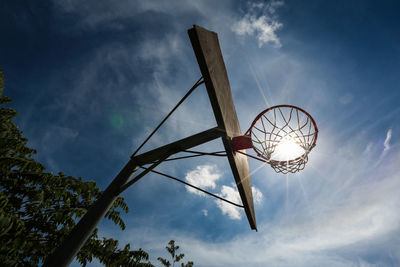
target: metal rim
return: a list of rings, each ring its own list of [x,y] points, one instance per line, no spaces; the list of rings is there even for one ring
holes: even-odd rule
[[[313,147],[315,147],[318,136],[318,128],[316,123],[314,119],[308,112],[301,108],[293,105],[289,105],[285,104],[286,105],[277,105],[266,109],[256,116],[256,117],[253,121],[250,127],[246,132],[246,135],[250,135],[254,132],[252,131],[254,126],[261,117],[266,113],[274,109],[279,108],[290,108],[298,110],[305,114],[311,121],[314,127],[315,131],[315,137],[311,146],[310,150],[305,152],[305,153],[300,156],[295,158],[295,159],[284,161],[279,161],[271,159],[267,160],[268,163],[276,164],[277,165],[281,165],[291,163],[306,157]],[[256,153],[257,155],[262,157],[255,146],[253,144],[253,149]]]

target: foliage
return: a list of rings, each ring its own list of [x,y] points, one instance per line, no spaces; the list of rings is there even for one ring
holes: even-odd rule
[[[22,137],[22,133],[11,120],[18,114],[15,110],[2,106],[11,102],[10,98],[2,96],[4,85],[3,75],[0,69],[0,132],[0,261],[3,266],[38,266],[60,243],[76,224],[77,220],[85,214],[90,206],[99,196],[101,192],[94,181],[85,182],[80,178],[76,178],[60,173],[56,175],[45,171],[45,167],[34,159],[35,150],[27,147],[28,140]],[[97,237],[97,228],[77,255],[78,261],[84,266],[94,258],[108,266],[154,266],[148,261],[149,255],[143,250],[131,250],[128,244],[123,249],[119,248],[117,240]],[[105,216],[111,220],[123,230],[126,226],[121,218],[119,209],[128,213],[128,208],[123,198],[119,197]]]
[[[166,247],[167,250],[171,256],[172,260],[172,267],[174,267],[175,263],[180,261],[184,256],[184,254],[183,253],[179,254],[177,254],[178,249],[179,251],[179,246],[175,246],[175,241],[173,240],[171,240]],[[170,261],[160,257],[158,257],[158,260],[164,265],[162,266],[170,267],[171,265]],[[181,267],[191,267],[193,266],[193,262],[189,261],[187,264],[181,263]]]

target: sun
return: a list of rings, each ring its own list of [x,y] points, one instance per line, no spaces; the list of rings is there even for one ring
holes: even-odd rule
[[[273,159],[279,161],[286,161],[295,159],[299,157],[304,154],[304,149],[296,142],[294,138],[288,135],[284,137],[283,137],[281,141],[277,145],[273,154]]]

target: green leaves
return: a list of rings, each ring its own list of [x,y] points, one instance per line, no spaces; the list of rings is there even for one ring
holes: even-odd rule
[[[140,249],[136,251],[131,251],[129,243],[122,250],[118,246],[118,241],[113,239],[109,239],[103,238],[102,240],[96,239],[91,238],[83,247],[78,254],[78,259],[80,263],[84,266],[91,261],[93,257],[98,258],[100,262],[108,266],[131,266],[152,267],[153,265],[149,262],[141,262],[144,260],[148,261],[149,257],[147,253]]]
[[[169,267],[171,266],[171,263],[167,260],[160,257],[158,257],[157,260],[159,260],[164,266]]]
[[[182,253],[177,255],[177,251],[179,250],[179,246],[176,246],[174,240],[170,240],[168,244],[168,246],[166,246],[166,250],[168,251],[171,256],[172,262],[172,267],[174,267],[175,263],[179,262],[184,256],[184,254]],[[171,265],[170,261],[160,257],[158,257],[157,260],[161,262],[164,265],[162,266],[170,267]],[[189,261],[187,264],[181,263],[181,266],[184,267],[191,267],[193,266],[193,262]]]

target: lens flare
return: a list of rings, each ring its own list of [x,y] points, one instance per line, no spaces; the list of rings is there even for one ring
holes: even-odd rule
[[[273,155],[273,159],[279,161],[286,161],[295,159],[299,157],[304,154],[304,150],[291,136],[287,136],[283,138],[282,139],[276,147],[274,152]]]

